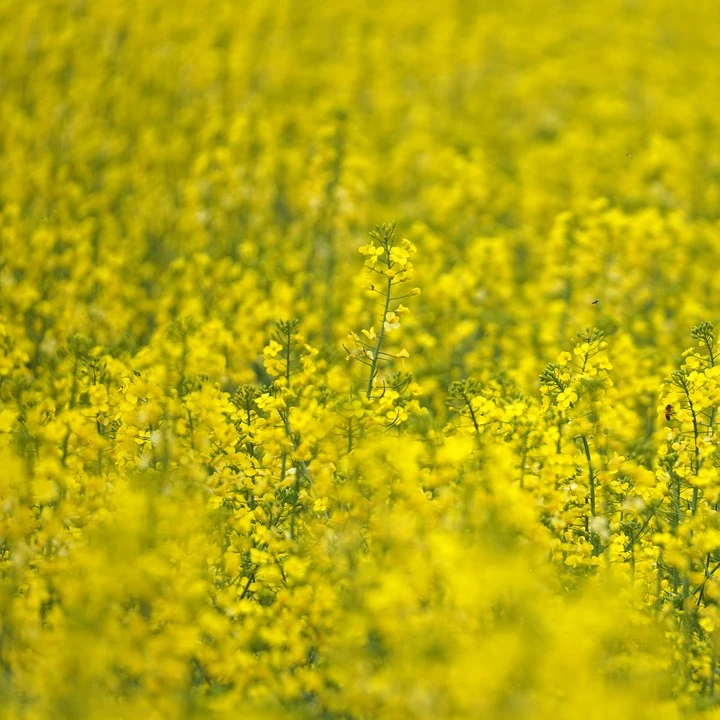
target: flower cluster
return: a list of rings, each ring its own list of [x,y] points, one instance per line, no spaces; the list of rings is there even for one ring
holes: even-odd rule
[[[638,2],[472,2],[188,0],[105,3],[98,0],[0,0],[0,717],[27,720],[103,718],[303,718],[321,720],[615,717],[619,719],[717,718],[720,711],[720,354],[715,341],[720,293],[720,103],[717,98],[720,15],[712,3]]]

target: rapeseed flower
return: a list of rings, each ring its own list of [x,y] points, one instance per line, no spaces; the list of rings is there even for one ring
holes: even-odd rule
[[[718,107],[720,15],[712,4],[588,2],[335,3],[189,0],[104,3],[91,0],[0,2],[0,718],[344,718],[669,718],[717,716],[720,638],[720,454],[717,449],[720,372],[714,327],[720,302],[720,157]]]

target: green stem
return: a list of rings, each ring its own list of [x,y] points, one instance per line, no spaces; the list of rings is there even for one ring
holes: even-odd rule
[[[592,519],[596,517],[596,502],[595,479],[595,473],[589,446],[586,436],[582,435],[581,437],[588,466],[589,480],[589,495],[590,511]],[[599,551],[599,545],[597,536],[595,532],[591,531],[590,535],[593,546],[593,554],[597,555]]]
[[[369,400],[372,394],[373,384],[377,371],[377,364],[381,346],[384,336],[384,327],[385,319],[388,313],[391,295],[392,282],[392,278],[388,276],[384,302],[384,306],[372,359],[370,371],[366,392],[366,396]]]
[[[462,393],[462,396],[468,408],[470,415],[474,428],[476,435],[479,436],[480,434],[479,426],[474,410],[472,406],[471,401],[465,393]]]

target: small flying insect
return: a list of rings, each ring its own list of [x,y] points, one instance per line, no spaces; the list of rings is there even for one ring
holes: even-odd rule
[[[667,404],[664,411],[665,417],[667,421],[670,421],[674,415],[674,409],[672,405],[671,404]]]
[[[594,305],[598,304],[600,300],[596,299],[591,303]]]

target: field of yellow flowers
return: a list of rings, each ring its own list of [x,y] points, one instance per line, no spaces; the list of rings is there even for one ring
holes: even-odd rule
[[[720,343],[711,324],[720,320],[720,14],[717,2],[548,0],[331,0],[0,0],[0,716],[1,720],[166,719],[436,720],[720,718]]]

